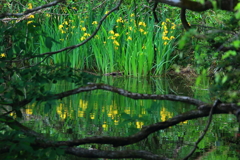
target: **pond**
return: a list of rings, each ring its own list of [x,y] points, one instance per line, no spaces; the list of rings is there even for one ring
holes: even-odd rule
[[[85,92],[74,95],[55,101],[48,103],[43,103],[29,105],[24,111],[24,118],[23,122],[35,130],[49,136],[55,140],[73,140],[95,136],[128,136],[137,132],[144,126],[155,123],[164,121],[177,115],[196,108],[188,104],[163,100],[136,100],[105,90],[92,90],[94,91]],[[194,144],[202,133],[208,121],[207,117],[183,122],[172,127],[151,134],[147,139],[143,140],[136,144],[122,147],[114,148],[110,145],[93,144],[83,146],[86,148],[104,150],[125,150],[129,149],[136,150],[145,150],[174,159],[180,159],[185,157],[192,149]],[[200,99],[205,102],[213,102],[214,98],[210,94],[208,88],[208,78],[198,78],[197,83],[185,77],[177,76],[172,76],[140,78],[104,76],[91,79],[90,83],[102,83],[106,84],[136,93],[159,94],[175,94],[188,96]],[[240,133],[238,124],[235,117],[230,115],[214,115],[210,128],[191,159],[232,159],[236,160],[240,158],[240,148],[238,145]],[[59,93],[79,87],[72,83],[59,82],[48,87],[50,92]]]

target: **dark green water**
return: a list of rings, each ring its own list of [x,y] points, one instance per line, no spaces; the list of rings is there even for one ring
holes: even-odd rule
[[[177,115],[190,110],[195,109],[195,107],[184,103],[167,101],[153,100],[135,100],[104,90],[96,90],[88,92],[80,93],[57,101],[53,101],[50,110],[48,105],[42,103],[37,106],[29,106],[25,111],[25,120],[26,124],[34,129],[51,137],[56,140],[68,140],[77,139],[94,136],[129,136],[139,131],[143,126],[159,122],[164,121]],[[192,148],[194,143],[199,137],[207,124],[208,118],[201,118],[194,120],[186,121],[175,126],[164,130],[159,131],[151,135],[146,139],[136,144],[118,148],[114,148],[109,145],[85,145],[86,148],[93,147],[103,150],[124,150],[128,149],[145,150],[174,159],[180,159],[186,156]],[[173,77],[157,77],[145,79],[129,78],[105,76],[100,78],[92,79],[92,83],[103,83],[127,90],[132,92],[154,94],[175,94],[188,96],[201,99],[206,102],[212,102],[208,89],[209,84],[206,78],[199,79],[193,82],[185,78]],[[237,143],[238,141],[238,125],[233,115],[214,115],[213,120],[208,132],[200,144],[192,159],[217,159],[221,160],[226,159],[239,159],[240,155],[240,148]],[[50,86],[49,90],[55,93],[58,93],[72,89],[77,88],[74,84],[66,84],[62,82],[55,85]]]

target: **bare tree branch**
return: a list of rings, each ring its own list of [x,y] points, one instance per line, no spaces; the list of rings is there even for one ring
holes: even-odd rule
[[[213,9],[214,8],[211,0],[205,0],[204,3],[201,3],[200,0],[199,1],[187,0],[153,0],[156,2],[164,3],[169,5],[185,9],[188,9],[193,11],[200,12],[205,11],[209,9]],[[239,0],[216,0],[216,5],[218,8],[218,9],[230,11],[233,11],[234,7],[237,5],[238,1]]]
[[[148,94],[135,93],[119,88],[104,84],[100,83],[98,84],[92,84],[82,87],[77,88],[72,90],[67,91],[57,94],[55,94],[51,96],[45,96],[37,98],[36,101],[45,101],[51,99],[61,99],[65,97],[79,93],[84,92],[100,89],[110,91],[118,94],[127,97],[134,99],[145,99],[164,100],[177,101],[185,103],[194,105],[198,107],[200,107],[206,105],[208,105],[201,101],[190,97],[184,96],[173,95],[171,94],[166,95]],[[32,99],[25,99],[25,100],[18,102],[12,103],[7,105],[14,107],[15,106],[24,106],[32,101]]]
[[[119,158],[117,159],[124,158],[141,158],[151,160],[170,160],[170,159],[163,157],[162,157],[158,155],[150,153],[152,152],[132,150],[120,151],[109,151],[95,150],[91,150],[80,148],[75,148],[71,147],[71,148],[66,149],[66,153],[78,156],[79,157],[97,158],[109,158],[114,159]]]
[[[207,9],[212,9],[213,7],[211,2],[207,1],[203,3],[190,0],[154,0],[157,2],[163,3],[173,6],[185,9],[189,9],[190,10],[199,12],[209,10]]]
[[[186,19],[186,9],[183,9],[182,7],[180,16],[182,24],[185,30],[189,30],[191,28]]]
[[[168,160],[170,159],[145,151],[130,150],[122,151],[103,151],[94,149],[94,150],[79,148],[69,147],[65,149],[65,153],[68,154],[74,155],[79,157],[98,158],[115,158],[113,159],[120,158],[138,158],[149,159]],[[34,143],[31,144],[32,147],[44,148],[48,147],[53,146],[57,147],[56,142],[49,140],[42,135],[27,127],[15,120],[11,117],[6,117],[5,115],[4,119],[6,124],[11,127],[11,128],[20,130],[27,135],[32,137],[32,136],[36,138]],[[0,154],[2,153],[6,153],[10,151],[10,147],[7,146],[3,148],[0,148]],[[10,140],[11,142],[15,143],[19,143],[18,141]]]
[[[100,83],[101,84],[92,84],[82,87],[60,93],[59,94],[55,94],[51,96],[45,96],[37,98],[36,101],[45,101],[51,99],[61,99],[65,97],[79,93],[84,92],[100,89],[110,91],[116,93],[120,95],[134,99],[148,99],[161,100],[165,100],[176,101],[186,103],[191,105],[195,105],[199,109],[205,109],[205,107],[211,107],[211,105],[196,99],[186,96],[181,96],[169,94],[169,95],[146,94],[139,93],[135,93],[119,88],[104,84]],[[222,104],[218,106],[222,108],[219,109],[225,112],[229,112],[233,113],[239,106],[237,104],[233,103],[222,103]],[[25,100],[18,102],[12,103],[7,105],[14,107],[15,106],[24,106],[32,101],[32,99],[25,99]]]
[[[29,9],[22,13],[4,13],[0,14],[0,18],[9,17],[9,16],[14,17],[19,17],[30,14],[31,13],[35,12],[42,9],[54,6],[58,4],[59,3],[61,3],[65,1],[66,0],[57,0],[52,2],[51,2],[47,4],[40,6],[37,7],[32,9]]]

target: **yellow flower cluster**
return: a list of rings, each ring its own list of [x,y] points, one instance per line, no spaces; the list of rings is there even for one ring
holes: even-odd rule
[[[86,38],[90,36],[90,34],[88,33],[84,33],[82,37],[79,39],[82,41],[86,39]]]
[[[130,40],[132,40],[132,37],[130,36],[128,36],[127,41]]]
[[[32,8],[32,3],[28,3],[28,9],[32,9],[33,7]],[[27,17],[29,19],[33,19],[34,17],[34,15],[31,15]],[[33,21],[31,20],[32,21],[28,21],[27,24],[33,23]]]
[[[28,3],[28,9],[32,9],[33,7],[32,8],[32,3]]]
[[[142,122],[136,121],[136,128],[141,129],[144,124],[144,122]]]
[[[144,30],[147,26],[145,22],[140,21],[138,24],[139,27],[141,27],[139,30],[139,32],[143,33],[145,35],[148,33]]]
[[[119,17],[116,21],[118,23],[123,23],[125,21],[121,18],[123,17]]]
[[[170,28],[171,32],[169,33],[173,33],[172,29],[173,31],[176,27],[177,26],[173,23],[171,23],[170,19],[166,19],[166,21],[161,23],[161,25],[163,29],[163,33],[162,38],[164,41],[164,45],[167,45],[169,40],[175,39],[175,37],[173,36],[168,37],[168,32],[169,34],[168,28]]]
[[[76,26],[71,26],[71,23],[75,21],[71,20],[68,20],[70,21],[65,21],[61,24],[58,26],[58,28],[62,34],[67,33],[68,30],[69,32],[69,28],[72,29],[76,28]],[[80,31],[84,32],[82,33],[84,34],[80,37],[80,41],[82,41],[86,39],[86,38],[90,36],[90,34],[86,32],[87,30],[87,28],[81,25],[80,26]],[[97,21],[93,21],[92,24],[98,24]],[[84,21],[80,21],[80,24],[84,23]],[[65,39],[59,39],[62,41]],[[73,34],[73,32],[70,33]]]
[[[168,110],[164,107],[163,106],[160,112],[160,114],[162,122],[163,122],[172,117],[173,115],[174,114],[168,111],[166,111]]]
[[[93,25],[96,24],[97,26],[98,22],[97,21],[93,21],[92,23]]]
[[[58,26],[58,28],[62,34],[67,33],[67,31],[69,28],[71,22],[72,24],[73,20],[68,20],[70,21],[65,21],[61,24]],[[74,26],[70,27],[72,28],[76,27]]]
[[[113,40],[113,44],[114,44],[116,51],[118,49],[118,45],[119,47],[120,45],[116,38],[120,36],[120,34],[118,33],[116,33],[112,30],[109,31],[110,37],[109,35],[108,39],[112,39]],[[105,43],[106,43],[106,42],[105,41]]]

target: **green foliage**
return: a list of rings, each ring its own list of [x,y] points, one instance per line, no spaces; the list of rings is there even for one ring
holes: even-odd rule
[[[237,7],[234,9],[236,10],[235,14],[233,13],[218,11],[213,15],[215,16],[210,16],[208,12],[203,12],[202,17],[208,16],[209,18],[205,20],[204,26],[200,25],[193,25],[192,29],[191,29],[182,36],[179,42],[179,48],[183,53],[179,54],[181,65],[184,64],[189,63],[195,66],[197,73],[202,75],[212,77],[210,82],[211,86],[211,91],[214,96],[226,102],[239,102],[239,57],[239,20]],[[197,22],[192,17],[192,13],[188,16],[189,22]],[[217,20],[211,17],[218,17]]]
[[[52,117],[57,115],[55,120],[59,122],[60,126],[48,126],[50,131],[44,128],[43,122],[38,121],[38,130],[50,135],[57,134],[62,126],[60,122],[67,121],[66,127],[73,132],[76,126],[80,128],[89,124],[97,126],[105,131],[113,130],[109,124],[113,125],[118,124],[125,126],[118,135],[123,133],[132,134],[139,130],[144,124],[159,121],[159,117],[163,121],[179,111],[166,109],[167,102],[158,103],[147,101],[138,101],[120,100],[123,106],[136,106],[129,115],[129,108],[114,108],[112,101],[114,94],[106,99],[108,108],[103,113],[101,108],[96,107],[105,96],[101,93],[89,100],[90,106],[88,109],[82,100],[81,105],[73,110],[69,109],[67,114],[63,114],[66,108],[61,107],[75,103],[86,96],[79,97],[75,96],[76,99],[71,99],[69,104],[54,100],[53,95],[64,91],[76,86],[83,86],[97,77],[78,72],[85,69],[105,73],[123,70],[126,75],[141,76],[162,74],[168,70],[177,58],[172,54],[175,47],[174,43],[179,34],[176,30],[179,19],[175,20],[177,12],[168,12],[169,7],[162,7],[163,18],[159,24],[155,24],[149,11],[143,10],[139,7],[134,11],[133,1],[125,1],[124,5],[118,12],[113,14],[105,21],[98,34],[88,43],[83,47],[53,55],[48,55],[43,53],[54,51],[83,42],[95,30],[100,19],[115,3],[110,3],[93,11],[94,6],[103,2],[88,3],[74,3],[77,1],[67,1],[67,4],[59,5],[41,13],[6,23],[0,22],[0,110],[7,112],[13,117],[20,121],[25,115],[24,110],[34,106],[34,109]],[[180,49],[190,48],[195,53],[190,56],[191,52],[187,52],[188,60],[194,61],[194,65],[198,68],[198,73],[205,73],[212,68],[218,69],[214,76],[215,83],[212,90],[222,99],[229,102],[239,102],[239,86],[240,82],[239,59],[239,50],[240,43],[239,38],[231,39],[239,29],[239,4],[235,9],[235,17],[223,20],[219,26],[224,32],[213,33],[205,40],[198,41],[191,37],[199,33],[195,30],[191,30],[181,37]],[[0,148],[9,147],[11,151],[0,155],[0,159],[53,159],[64,154],[63,148],[48,148],[42,149],[32,145],[36,138],[23,134],[16,125],[3,125],[9,121],[1,115],[0,120]],[[45,1],[32,1],[10,2],[0,6],[2,12],[7,11],[17,13],[45,4]],[[150,87],[143,88],[142,83],[146,84],[149,82],[140,82],[138,78],[133,86],[137,86],[136,91],[146,93]],[[161,82],[153,81],[156,85],[155,92],[163,94],[164,89],[169,87]],[[219,44],[233,49],[224,51],[211,50]],[[80,136],[89,136],[90,130],[78,131]],[[191,20],[196,21],[200,19],[200,15],[192,14]],[[204,20],[209,18],[214,26],[215,22],[208,12]],[[71,87],[62,88],[66,82],[73,83]],[[83,119],[74,121],[70,118],[79,116]],[[57,87],[61,89],[53,92],[50,87]],[[198,79],[195,86],[201,86],[202,82]],[[93,101],[97,98],[101,99],[98,104]],[[194,47],[183,47],[191,43]],[[175,17],[171,19],[164,18],[167,16]],[[168,136],[171,140],[178,137]],[[114,80],[109,82],[114,84]],[[222,13],[221,18],[225,17]],[[226,31],[230,30],[231,34]]]

